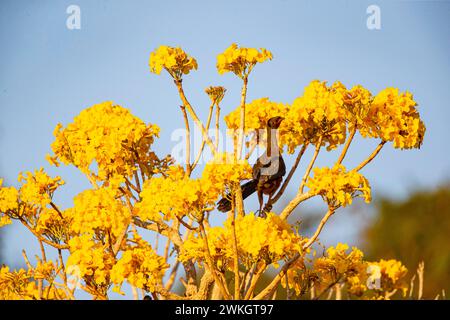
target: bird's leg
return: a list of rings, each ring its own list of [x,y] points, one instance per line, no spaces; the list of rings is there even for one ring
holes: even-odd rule
[[[263,217],[263,214],[265,217],[265,213],[263,211],[263,207],[264,201],[263,194],[262,190],[258,190],[258,194],[259,206],[260,204],[259,210],[258,212],[260,217]]]
[[[266,204],[263,209],[264,215],[265,217],[266,215],[266,213],[271,211],[272,209],[272,203],[271,203],[272,201],[273,193],[271,193],[268,198],[268,202],[267,200]]]

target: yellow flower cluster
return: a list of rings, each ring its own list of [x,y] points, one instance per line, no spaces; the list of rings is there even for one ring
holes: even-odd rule
[[[295,99],[292,105],[272,102],[266,98],[258,99],[246,105],[245,123],[246,133],[265,127],[268,119],[275,116],[283,116],[285,119],[279,128],[281,145],[288,147],[288,152],[293,153],[295,148],[306,143],[318,144],[319,138],[322,138],[322,145],[326,145],[329,151],[344,143],[349,131],[358,130],[363,137],[379,138],[385,141],[392,141],[395,148],[407,149],[420,147],[425,133],[425,127],[416,108],[416,104],[410,93],[399,93],[398,89],[388,88],[373,97],[370,91],[359,84],[348,90],[339,80],[329,86],[325,83],[314,79],[304,90],[303,95]],[[240,110],[237,108],[224,118],[229,129],[238,129],[240,122]]]
[[[204,211],[208,205],[213,205],[218,194],[211,194],[205,193],[200,180],[191,179],[182,171],[174,176],[174,170],[170,169],[167,177],[155,177],[145,182],[140,196],[142,200],[135,207],[135,213],[143,220],[160,221],[161,219],[170,220],[178,217],[180,218],[186,215],[199,213]]]
[[[142,240],[138,241],[139,246],[129,248],[123,252],[121,257],[114,266],[111,271],[111,280],[116,286],[115,291],[120,293],[120,287],[125,280],[126,280],[132,285],[150,292],[154,291],[156,286],[162,283],[162,278],[166,270],[170,266],[165,263],[164,258],[157,255],[150,245],[146,242]]]
[[[151,72],[156,74],[160,74],[163,68],[175,79],[180,80],[183,74],[187,74],[193,69],[198,69],[197,61],[192,57],[191,57],[184,51],[180,47],[160,46],[153,52],[151,52],[150,57],[149,64]]]
[[[0,267],[0,300],[29,300],[34,299],[37,295],[37,287],[34,281],[30,281],[30,276],[28,272],[23,269],[12,271],[10,271],[8,267],[4,266],[5,267]]]
[[[39,262],[36,268],[27,270],[21,269],[12,271],[6,266],[0,268],[0,300],[35,300],[40,298],[45,300],[66,299],[67,297],[65,291],[50,284],[46,287],[45,283],[52,283],[55,276],[55,266],[51,260],[47,262]],[[46,280],[40,291],[36,280]]]
[[[214,159],[206,164],[201,178],[201,182],[204,189],[217,196],[224,193],[225,188],[230,188],[233,184],[238,183],[243,180],[250,179],[252,176],[252,168],[247,160],[234,160],[234,155],[230,153],[219,153],[215,155]]]
[[[348,292],[357,296],[361,296],[367,288],[366,286],[367,274],[367,265],[363,258],[363,252],[353,246],[351,251],[347,253],[349,246],[346,244],[339,243],[334,247],[329,247],[326,252],[325,256],[315,260],[313,268],[317,275],[321,287],[325,287],[332,283],[339,281],[345,282],[347,285]]]
[[[237,219],[236,228],[238,247],[242,254],[253,260],[265,252],[267,252],[269,261],[275,262],[285,257],[301,250],[301,238],[291,230],[291,226],[277,215],[273,213],[269,213],[266,218],[257,217],[253,212]],[[225,225],[225,229],[232,230],[231,222],[229,219]]]
[[[247,265],[262,258],[268,263],[274,263],[297,252],[301,251],[302,238],[291,230],[289,224],[274,213],[269,213],[266,218],[256,217],[254,213],[250,213],[242,217],[240,216],[235,220],[236,228],[236,234],[238,253],[241,262]],[[224,227],[212,227],[206,229],[209,251],[214,261],[220,268],[232,266],[233,251],[230,245],[233,240],[233,229],[231,219],[229,219],[225,222]],[[200,235],[191,234],[189,238],[185,243],[182,251],[179,257],[181,261],[192,259],[204,261],[206,256],[204,240]]]
[[[57,188],[65,183],[58,177],[51,178],[42,168],[33,172],[28,172],[19,174],[18,181],[22,184],[19,190],[14,187],[2,187],[2,181],[0,178],[0,227],[11,223],[11,217],[16,218],[20,217],[34,223],[41,211],[46,210],[46,206],[51,203],[53,195]]]
[[[21,173],[18,178],[18,182],[24,182],[20,189],[20,197],[21,201],[32,207],[37,206],[43,208],[49,204],[50,204],[54,191],[60,186],[64,184],[64,183],[59,176],[52,178],[41,168],[40,170],[36,170],[34,173],[26,172],[25,175]]]
[[[399,90],[395,88],[387,88],[379,93],[373,100],[367,117],[371,124],[371,128],[366,135],[373,137],[378,137],[385,141],[392,141],[394,148],[404,149],[419,148],[422,144],[426,129],[416,108],[417,103],[413,99],[412,94],[407,92],[399,94]]]
[[[401,290],[405,294],[408,287],[405,277],[408,271],[406,267],[399,261],[393,259],[387,260],[382,259],[379,261],[370,263],[371,266],[375,266],[379,268],[380,273],[374,276],[379,276],[381,286],[381,290],[386,292],[390,292],[394,290]]]
[[[98,180],[103,181],[114,175],[131,176],[136,169],[136,162],[146,163],[149,149],[154,140],[159,134],[159,127],[151,124],[147,125],[141,120],[133,115],[126,109],[111,102],[102,102],[84,110],[65,128],[60,124],[56,127],[54,133],[56,139],[51,145],[56,157],[47,157],[52,163],[57,164],[59,160],[65,164],[73,164],[84,173],[92,176]],[[99,169],[97,174],[91,173],[94,164]]]
[[[183,169],[179,166],[172,167],[167,173],[167,177],[155,177],[146,181],[140,194],[142,201],[136,205],[136,213],[141,219],[146,220],[158,221],[161,219],[169,220],[177,217],[181,218],[186,215],[191,214],[195,217],[206,211],[213,209],[218,196],[224,192],[224,189],[232,184],[251,177],[251,168],[247,161],[242,161],[234,162],[232,154],[218,154],[211,162],[207,163],[201,178],[197,179],[192,179],[186,175]]]
[[[226,90],[224,87],[220,86],[211,86],[205,89],[205,93],[208,95],[211,100],[212,103],[220,103],[223,98],[225,94]]]
[[[323,257],[315,259],[311,268],[301,259],[287,271],[289,288],[294,289],[297,294],[304,294],[309,287],[313,284],[319,294],[330,286],[337,283],[345,285],[346,292],[352,297],[384,299],[390,293],[397,289],[406,292],[407,284],[405,281],[407,270],[399,261],[393,260],[381,260],[378,262],[369,262],[365,260],[362,251],[355,247],[350,250],[347,244],[338,243],[335,247],[329,247],[326,251]],[[283,287],[286,281],[282,281]]]
[[[269,101],[268,97],[254,100],[250,103],[246,104],[245,109],[245,132],[247,133],[255,131],[255,130],[264,129],[267,127],[267,121],[271,118],[278,116],[285,117],[288,111],[288,107],[286,104]],[[225,117],[225,121],[229,129],[238,130],[240,125],[240,108],[238,107],[233,111]]]
[[[240,48],[234,43],[222,53],[218,55],[217,60],[217,69],[219,74],[223,74],[227,72],[232,72],[238,76],[244,78],[248,76],[254,66],[258,63],[262,63],[266,61],[272,59],[272,53],[264,48],[260,48],[260,50],[253,48]]]
[[[311,288],[313,283],[317,281],[317,274],[313,270],[309,269],[306,262],[311,262],[303,256],[291,265],[287,272],[287,281],[285,276],[281,283],[282,287],[285,288],[288,286],[296,292],[294,293],[300,296],[304,294]]]
[[[336,207],[341,206],[351,205],[353,197],[361,196],[368,204],[371,200],[371,190],[368,180],[361,174],[353,170],[351,171],[346,171],[346,168],[342,165],[337,165],[332,168],[325,167],[323,168],[315,168],[313,177],[308,180],[307,185],[311,194],[319,194],[331,205]]]
[[[94,190],[87,190],[78,195],[74,199],[74,207],[66,210],[64,213],[71,219],[71,223],[70,227],[73,232],[77,234],[95,234],[117,238],[128,227],[131,217],[130,211],[123,203],[120,199],[116,199],[116,191],[110,188],[101,188]]]
[[[32,273],[34,278],[37,279],[51,279],[55,277],[55,271],[57,268],[56,264],[53,261],[49,260],[50,261],[42,262],[44,261],[39,261],[34,269],[30,270]]]
[[[35,231],[40,234],[43,235],[57,243],[64,240],[68,239],[70,235],[70,218],[61,217],[55,209],[51,208],[43,208],[39,213],[38,219],[36,224]]]
[[[104,245],[98,242],[93,241],[90,235],[85,234],[83,235],[74,237],[69,240],[70,251],[70,255],[68,258],[66,268],[71,271],[71,275],[80,279],[84,279],[87,284],[95,287],[99,286],[106,290],[110,282],[110,272],[115,262],[114,257],[111,252],[107,250],[110,247],[106,244]]]
[[[314,144],[318,143],[319,138],[322,136],[322,145],[327,145],[327,149],[330,150],[345,142],[347,126],[346,125],[346,113],[343,107],[343,102],[342,95],[339,89],[338,84],[328,87],[325,82],[314,80],[305,89],[303,95],[294,100],[285,119],[280,128],[280,136],[282,144],[287,145],[289,153],[292,153],[296,147],[304,144],[307,142]]]
[[[344,107],[346,110],[346,119],[348,123],[348,130],[351,131],[360,129],[359,130],[364,137],[365,133],[370,129],[370,125],[369,121],[368,114],[371,104],[373,98],[371,92],[360,85],[357,85],[348,90],[343,84],[339,82],[335,82],[333,85],[337,92],[342,95],[343,103]]]
[[[18,201],[18,190],[13,187],[2,187],[3,179],[0,179],[0,228],[11,223],[11,220],[8,214],[12,212],[17,214],[19,204]]]

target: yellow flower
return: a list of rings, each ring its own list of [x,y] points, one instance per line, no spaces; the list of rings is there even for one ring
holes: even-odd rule
[[[258,63],[262,63],[266,61],[272,59],[272,53],[264,48],[260,48],[260,50],[253,48],[239,48],[234,42],[230,47],[226,49],[223,53],[218,55],[217,60],[217,69],[219,74],[223,74],[227,72],[232,72],[238,76],[244,78],[248,76],[254,66]]]
[[[367,288],[365,287],[367,276],[366,270],[367,268],[367,264],[363,259],[363,253],[358,248],[354,247],[348,253],[349,247],[347,244],[338,243],[336,247],[329,247],[326,251],[325,256],[315,260],[313,268],[316,274],[319,278],[318,280],[319,287],[324,288],[333,283],[338,282],[343,282],[347,284],[347,288],[349,293],[357,296],[361,296]]]
[[[132,285],[150,292],[155,290],[155,286],[156,286],[162,283],[162,277],[169,266],[165,263],[164,258],[157,255],[149,244],[142,240],[138,240],[138,246],[130,247],[123,252],[121,257],[111,270],[111,280],[119,289],[123,282],[126,280]]]
[[[310,83],[305,89],[303,95],[295,99],[280,129],[280,135],[282,144],[288,146],[288,150],[291,154],[296,147],[308,143],[317,144],[320,137],[322,137],[322,145],[328,145],[326,149],[331,150],[345,142],[347,128],[346,123],[346,111],[343,106],[342,92],[338,89],[337,85],[327,87],[326,82],[322,82],[315,80]]]
[[[417,104],[413,99],[412,93],[406,92],[401,94],[397,88],[388,88],[383,90],[374,98],[367,116],[371,123],[371,128],[366,132],[362,132],[363,136],[375,137],[380,138],[385,141],[392,141],[395,148],[404,149],[419,148],[422,144],[426,129],[416,108]]]
[[[172,166],[167,172],[165,177],[155,177],[145,182],[141,194],[140,194],[142,201],[137,204],[135,212],[141,219],[146,220],[158,221],[162,219],[170,220],[176,217],[182,218],[183,216],[190,215],[198,218],[203,212],[212,210],[219,195],[223,194],[224,190],[232,184],[251,177],[251,167],[247,161],[242,161],[234,162],[232,154],[218,154],[211,162],[207,163],[201,178],[195,179],[188,177],[180,166]]]
[[[178,170],[170,169],[167,177],[155,177],[145,182],[140,196],[142,200],[135,207],[135,213],[143,220],[161,221],[161,219],[170,220],[176,217],[182,217],[190,213],[203,212],[207,203],[211,204],[211,199],[204,199],[201,184],[199,180],[190,179],[183,170],[181,174]]]
[[[268,97],[254,100],[250,103],[246,104],[245,111],[245,129],[246,133],[247,133],[266,128],[268,119],[279,116],[285,117],[288,111],[288,107],[286,104],[269,101]],[[225,121],[229,129],[238,130],[240,125],[240,107],[238,107],[225,117]]]
[[[217,153],[214,159],[206,164],[201,179],[201,183],[204,189],[210,191],[212,200],[216,200],[218,195],[223,193],[226,188],[231,188],[233,184],[239,183],[243,180],[250,179],[252,176],[252,169],[247,160],[234,160],[234,155],[230,153]]]
[[[53,300],[58,299],[66,299],[67,297],[65,292],[62,288],[57,288],[53,285],[46,285],[46,283],[52,283],[55,276],[56,265],[51,261],[46,262],[38,262],[37,267],[28,270],[22,269],[11,271],[5,266],[0,266],[0,300],[35,300],[41,298],[49,299]],[[39,295],[40,291],[36,280],[44,280],[42,290],[43,295]]]
[[[71,238],[69,242],[70,252],[67,262],[66,270],[71,270],[74,276],[84,279],[88,285],[101,286],[105,291],[110,284],[110,272],[115,262],[113,254],[108,250],[108,246],[94,241],[88,233],[83,235]]]
[[[115,175],[121,175],[125,177],[130,177],[136,169],[137,161],[141,166],[148,167],[146,172],[150,172],[155,160],[155,155],[149,151],[154,140],[159,134],[159,127],[151,124],[146,125],[143,121],[133,115],[126,109],[111,102],[104,102],[83,110],[65,129],[59,124],[55,129],[54,134],[56,139],[52,144],[52,149],[56,156],[51,158],[53,163],[58,160],[66,164],[72,164],[78,168],[84,173],[92,176],[99,181],[103,181]],[[93,167],[97,167],[98,173],[93,173]]]
[[[225,94],[226,90],[224,87],[220,86],[213,87],[215,86],[211,86],[205,89],[205,93],[210,97],[212,103],[216,103],[216,104],[220,103],[223,98]]]
[[[52,198],[55,191],[59,186],[64,185],[64,181],[58,176],[54,178],[52,178],[46,174],[42,167],[40,170],[36,170],[34,173],[28,172],[24,174],[21,173],[18,178],[18,182],[24,182],[20,189],[20,200],[30,206],[39,206],[43,208],[50,203]]]
[[[197,61],[192,57],[191,57],[179,47],[161,46],[154,51],[150,55],[149,65],[152,73],[159,74],[164,68],[175,80],[180,80],[183,74],[187,74],[193,69],[198,69]]]
[[[70,235],[70,227],[71,219],[60,216],[56,210],[47,208],[43,208],[39,213],[38,218],[35,229],[36,232],[49,238],[57,243],[61,241],[65,241]]]
[[[346,171],[346,168],[342,165],[338,165],[331,168],[326,167],[322,168],[315,168],[313,177],[308,180],[307,184],[312,194],[319,194],[332,206],[344,206],[351,204],[353,198],[359,196],[365,199],[366,204],[371,201],[371,190],[368,180],[362,175],[354,170],[350,171]]]
[[[37,296],[36,291],[29,285],[33,283],[31,280],[30,274],[25,270],[23,269],[18,270],[10,271],[8,267],[4,266],[0,266],[0,300],[30,300]]]
[[[288,223],[273,213],[269,213],[266,218],[256,217],[254,213],[250,213],[242,217],[238,217],[235,222],[238,253],[241,262],[248,266],[259,259],[263,259],[270,264],[301,251],[302,238],[292,231]],[[230,244],[233,240],[233,229],[230,218],[225,223],[223,227],[211,227],[206,230],[209,248],[210,253],[217,265],[228,267],[232,266],[231,262],[233,257],[233,252]],[[190,259],[194,259],[204,261],[206,254],[203,239],[198,235],[192,234],[186,242],[180,255],[179,260],[184,261]]]
[[[380,271],[380,286],[379,290],[387,293],[397,289],[402,291],[405,296],[408,288],[408,284],[405,277],[408,271],[406,267],[399,261],[393,259],[387,260],[382,259],[379,261],[370,263],[371,267],[372,266],[378,267]]]
[[[129,210],[121,200],[116,198],[116,191],[110,188],[101,188],[94,190],[86,190],[74,198],[74,207],[65,211],[65,213],[71,220],[70,229],[77,234],[81,234],[85,233],[92,234],[99,233],[116,238],[127,228],[131,218],[131,214]]]
[[[0,228],[11,223],[11,220],[7,213],[13,212],[17,215],[18,207],[18,190],[13,187],[2,187],[3,179],[0,179]]]

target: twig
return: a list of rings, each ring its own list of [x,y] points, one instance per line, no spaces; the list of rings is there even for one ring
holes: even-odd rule
[[[127,177],[125,177],[125,182],[127,186],[127,187],[131,187],[133,190],[139,194],[140,193],[140,189],[139,189],[134,185],[131,183]]]
[[[261,264],[261,265],[251,279],[250,285],[245,295],[245,298],[243,299],[247,300],[251,299],[257,283],[260,278],[265,271],[267,266],[267,264],[263,261]]]
[[[55,211],[57,212],[61,219],[65,219],[64,218],[61,212],[57,206],[51,201],[50,204]]]
[[[311,171],[314,164],[320,151],[321,146],[323,138],[321,135],[316,145],[315,151],[306,171],[302,179],[301,185],[299,189],[299,192],[302,193],[306,184],[306,183]]]
[[[160,235],[161,234],[157,233],[155,239],[155,252],[158,252],[159,248],[159,243]]]
[[[307,192],[305,193],[298,193],[289,203],[283,210],[280,215],[280,218],[286,220],[296,207],[302,202],[315,196],[315,194],[311,194]]]
[[[255,298],[254,296],[254,300],[260,300],[265,299],[273,294],[273,292],[278,286],[281,281],[284,277],[285,276],[287,276],[287,272],[290,266],[300,257],[300,253],[296,253],[293,258],[284,264],[280,271],[266,288],[259,293]]]
[[[39,243],[42,257],[42,259],[45,263],[47,261],[45,249],[43,244],[42,240],[39,239]]]
[[[423,288],[424,270],[424,261],[420,262],[418,267],[417,270],[418,278],[419,282],[418,295],[418,300],[421,300],[422,298],[423,292]]]
[[[220,111],[220,105],[218,102],[216,105],[216,111],[215,128],[215,145],[217,150],[219,150],[219,129]]]
[[[174,283],[176,276],[178,268],[180,264],[181,263],[177,260],[171,271],[169,278],[165,286],[166,290],[170,291]]]
[[[182,111],[183,116],[185,124],[186,132],[186,157],[185,161],[186,165],[186,172],[187,176],[190,176],[191,172],[190,157],[190,149],[191,145],[190,140],[190,129],[189,122],[186,110],[186,108],[184,105],[179,107]]]
[[[131,285],[133,298],[135,300],[139,300],[138,292],[137,291],[136,287],[132,285],[132,287]]]
[[[330,217],[334,214],[335,210],[334,208],[329,208],[329,209],[325,215],[320,222],[314,234],[303,247],[304,250],[310,247],[315,241],[321,232],[324,226]]]
[[[239,269],[238,250],[237,241],[236,228],[235,211],[233,207],[232,209],[232,218],[231,222],[232,226],[233,246],[233,258],[234,280],[234,299],[239,301],[240,297],[240,284]]]
[[[398,290],[399,289],[395,289],[391,291],[386,293],[384,298],[385,300],[389,300],[391,296],[392,297]]]
[[[246,100],[248,77],[246,76],[244,77],[243,78],[243,83],[241,91],[240,113],[240,123],[238,135],[237,154],[238,159],[241,159],[244,140],[245,124],[245,118]]]
[[[336,297],[335,295],[337,301],[338,300],[342,300],[342,293],[341,288],[342,290],[342,285],[338,283],[338,284],[335,285]]]
[[[410,285],[409,298],[412,298],[414,286],[414,281],[416,277],[416,274],[414,274],[411,279],[410,281]]]
[[[250,285],[254,274],[256,270],[257,265],[258,264],[254,263],[250,271],[246,276],[244,279],[245,279],[244,283],[245,283],[244,289],[243,293],[245,298],[247,291],[248,293],[249,287]]]
[[[226,300],[230,300],[230,295],[224,284],[218,276],[215,270],[212,257],[210,253],[208,241],[206,232],[204,228],[203,222],[201,222],[199,226],[202,237],[204,241],[204,245],[205,249],[207,264],[214,278],[215,283],[218,284],[223,296]]]
[[[341,277],[338,277],[338,278],[327,286],[319,295],[315,296],[312,300],[319,300],[324,294],[330,290],[334,290],[332,289],[338,284],[341,279]]]
[[[29,270],[30,268],[30,270],[33,269],[32,265],[30,264],[32,263],[30,263],[25,250],[23,248],[22,253],[22,255]]]
[[[387,141],[381,141],[377,147],[367,159],[362,162],[353,170],[358,171],[359,171],[363,168],[375,158],[381,150],[386,142]]]
[[[350,133],[350,135],[346,142],[346,143],[337,161],[338,166],[340,164],[341,164],[344,159],[346,155],[350,145],[356,133],[356,127],[357,129],[356,123]]]
[[[215,146],[208,134],[208,133],[203,125],[199,119],[193,108],[187,99],[184,92],[182,85],[182,81],[180,80],[175,80],[175,83],[177,87],[179,94],[184,106],[186,108],[193,119],[194,122],[201,130],[203,137],[210,148],[213,155],[215,155],[217,151]]]
[[[189,230],[195,231],[196,230],[198,229],[196,228],[195,228],[183,221],[182,218],[181,218],[177,216],[178,221],[185,227]]]
[[[201,146],[194,162],[191,166],[191,170],[193,171],[197,165],[202,154],[206,143],[205,139],[203,137],[202,141]],[[211,122],[214,105],[214,101],[210,106],[206,126],[206,130],[209,131],[210,126]]]
[[[170,291],[173,285],[176,278],[177,271],[179,267],[180,264],[178,260],[177,260],[172,268],[169,278],[165,286],[166,290]],[[167,242],[165,248],[164,256],[164,260],[167,262],[168,260],[170,243],[170,239],[168,237]],[[187,240],[191,232],[192,231],[188,229],[182,240],[184,242]],[[193,221],[193,219],[189,219],[189,225],[192,225]]]
[[[170,238],[167,238],[166,244],[164,250],[164,260],[167,262],[169,258],[169,251],[171,243],[171,242]]]

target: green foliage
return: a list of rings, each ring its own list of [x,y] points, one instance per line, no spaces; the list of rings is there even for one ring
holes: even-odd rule
[[[374,259],[382,257],[399,259],[410,269],[410,277],[414,273],[420,261],[425,261],[424,288],[424,298],[433,299],[438,294],[442,295],[442,289],[446,291],[447,298],[450,291],[450,243],[449,239],[450,231],[450,183],[431,191],[417,191],[404,201],[395,201],[386,198],[380,201],[378,214],[373,224],[369,226],[364,235],[366,245],[365,252],[368,257]]]

